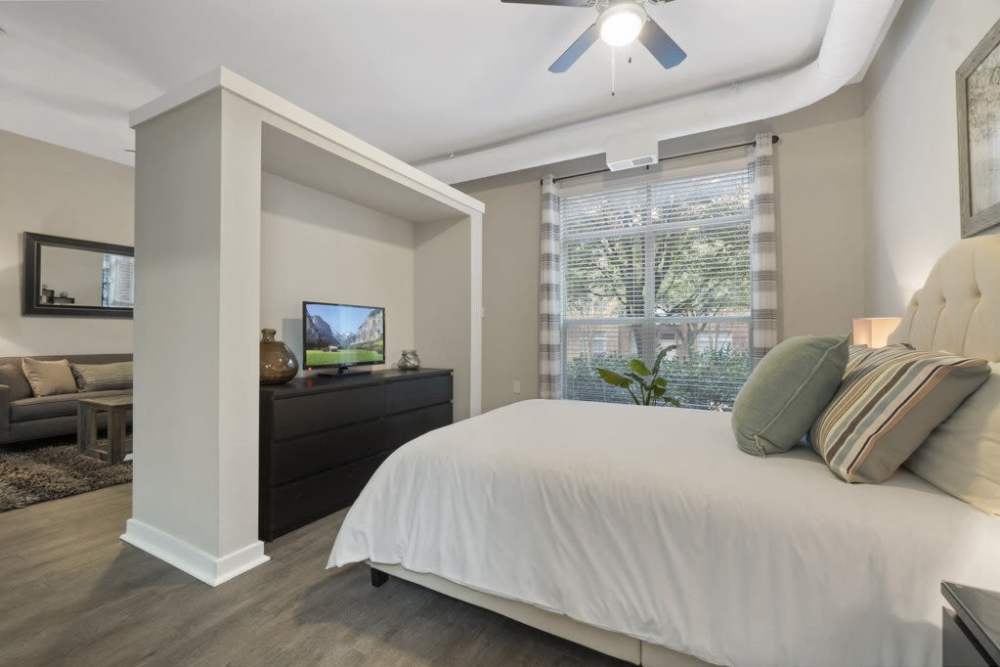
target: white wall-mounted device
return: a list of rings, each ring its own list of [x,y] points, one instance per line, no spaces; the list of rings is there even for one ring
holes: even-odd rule
[[[658,158],[658,144],[655,134],[648,132],[642,132],[616,136],[609,139],[607,143],[606,154],[606,163],[609,170],[614,172],[644,166],[656,165]]]

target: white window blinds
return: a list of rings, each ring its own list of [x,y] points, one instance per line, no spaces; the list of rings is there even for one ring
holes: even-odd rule
[[[731,162],[691,175],[675,176],[663,171],[638,183],[634,180],[576,194],[572,189],[559,197],[562,231],[564,396],[569,399],[629,402],[628,393],[602,383],[594,369],[599,366],[621,371],[630,357],[642,357],[649,366],[661,347],[676,346],[664,365],[669,391],[687,407],[728,410],[750,371],[750,166],[744,161],[734,166]]]

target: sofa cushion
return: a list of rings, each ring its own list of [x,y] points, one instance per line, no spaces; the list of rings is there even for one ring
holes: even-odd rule
[[[115,390],[130,389],[132,385],[133,364],[131,361],[101,364],[84,364],[72,363],[71,368],[79,390],[90,393],[103,390]]]
[[[22,370],[29,384],[35,397],[40,397],[59,394],[71,394],[77,392],[76,382],[71,371],[68,360],[64,359],[52,361],[43,361],[25,357],[22,361]]]
[[[21,369],[20,364],[6,363],[0,365],[0,385],[5,385],[9,387],[8,400],[12,401],[30,397],[32,396],[32,391],[30,386]]]
[[[111,363],[123,361],[132,361],[132,354],[69,354],[47,355],[31,355],[32,359],[47,361],[65,359],[72,363],[96,364],[105,363]],[[0,364],[12,363],[20,367],[23,356],[10,356],[8,357],[0,357]]]
[[[77,401],[82,398],[93,398],[109,396],[126,395],[131,392],[120,390],[99,391],[64,394],[27,398],[11,402],[11,422],[23,422],[56,417],[75,416],[77,412]]]

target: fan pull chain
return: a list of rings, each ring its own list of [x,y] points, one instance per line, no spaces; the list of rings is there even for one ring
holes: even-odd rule
[[[615,96],[615,51],[616,51],[615,47],[611,47],[611,96]]]

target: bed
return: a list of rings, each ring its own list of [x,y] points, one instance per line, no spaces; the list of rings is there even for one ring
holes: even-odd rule
[[[382,573],[413,581],[628,661],[646,665],[941,665],[941,581],[947,579],[985,588],[1000,589],[1000,520],[940,491],[904,470],[880,485],[849,485],[834,478],[820,458],[805,447],[764,459],[747,456],[735,447],[727,413],[557,401],[524,401],[430,433],[400,448],[382,465],[349,512],[336,539],[329,566],[370,562],[376,584]],[[990,266],[1000,266],[1000,238],[964,241],[940,261],[910,307],[896,339],[997,360],[1000,350],[988,312],[1000,287]]]

